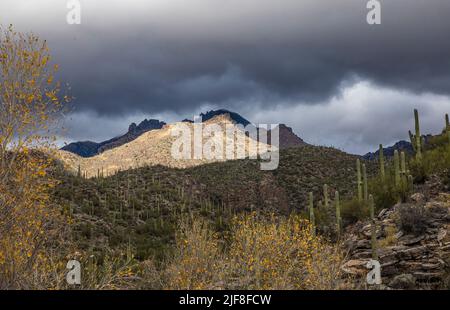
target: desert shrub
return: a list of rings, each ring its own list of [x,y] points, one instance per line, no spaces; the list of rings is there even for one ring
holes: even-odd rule
[[[344,225],[347,225],[355,223],[359,220],[366,219],[369,215],[369,210],[367,205],[364,201],[360,202],[357,198],[353,198],[353,199],[341,202],[341,215]]]
[[[390,246],[395,244],[397,240],[396,235],[397,231],[396,227],[392,226],[387,226],[384,233],[385,235],[383,239],[379,241],[378,245],[382,248]]]
[[[414,178],[415,183],[423,183],[430,175],[434,174],[445,175],[450,164],[450,147],[448,143],[443,145],[439,145],[431,149],[427,149],[423,154],[423,158],[420,162],[415,159],[412,160],[410,166],[411,172]]]
[[[296,215],[292,215],[288,218],[272,216],[260,216],[252,213],[234,218],[225,245],[208,227],[205,223],[195,222],[188,226],[183,226],[183,232],[177,239],[177,244],[174,255],[164,272],[165,287],[175,289],[335,289],[340,288],[345,284],[341,279],[341,264],[344,257],[340,247],[312,234],[311,227],[307,221]]]
[[[139,262],[135,261],[131,248],[124,251],[117,251],[107,250],[101,254],[88,251],[76,252],[69,259],[75,259],[80,262],[81,268],[81,285],[75,288],[82,289],[111,290],[118,289],[135,289],[139,288],[143,285],[141,276],[143,269]],[[145,265],[147,274],[152,271],[152,266],[147,263]],[[68,289],[75,287],[65,284],[63,288]]]
[[[429,137],[426,139],[426,143],[425,145],[426,149],[433,149],[448,145],[448,138],[446,130],[443,130],[441,134]]]
[[[315,222],[316,228],[321,234],[327,236],[331,236],[334,232],[334,228],[336,221],[335,216],[335,212],[333,208],[329,206],[328,208],[320,205],[314,208]],[[302,217],[309,220],[309,211],[306,211]]]
[[[402,184],[402,186],[396,186],[394,179],[394,173],[389,166],[384,181],[379,176],[370,180],[368,185],[369,187],[369,191],[374,197],[375,206],[376,212],[386,208],[390,208],[394,205],[399,201],[406,201],[409,191],[406,184]]]
[[[414,183],[417,184],[422,184],[427,180],[429,173],[426,169],[424,164],[423,166],[423,162],[424,161],[420,162],[415,159],[413,159],[410,164],[410,171],[414,179]]]
[[[170,289],[212,289],[215,285],[219,285],[224,279],[225,271],[224,273],[226,259],[219,248],[219,241],[216,234],[210,230],[207,223],[199,219],[191,223],[185,222],[180,225],[180,229],[176,239],[176,249],[167,267],[163,272],[165,281],[165,288]]]
[[[427,227],[427,220],[428,214],[423,206],[405,204],[401,205],[398,211],[398,224],[402,231],[408,234],[420,235],[426,231]]]
[[[340,266],[343,256],[338,246],[330,244],[318,236],[313,235],[309,222],[302,219],[298,216],[292,215],[287,218],[282,217],[258,218],[255,213],[240,217],[235,220],[231,238],[231,246],[228,254],[229,266],[229,271],[231,278],[236,280],[232,283],[230,288],[249,289],[337,289],[340,284]]]

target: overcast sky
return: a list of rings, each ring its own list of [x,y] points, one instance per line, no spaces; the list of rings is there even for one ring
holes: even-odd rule
[[[124,132],[131,121],[138,122],[145,117],[159,118],[169,123],[211,108],[225,108],[236,111],[253,122],[287,123],[305,140],[316,144],[331,145],[356,154],[374,150],[379,143],[388,144],[407,137],[407,130],[413,127],[412,109],[416,107],[421,111],[423,132],[438,132],[444,125],[444,113],[450,113],[450,0],[382,0],[382,25],[371,26],[366,23],[366,0],[129,0],[81,0],[82,10],[81,25],[66,24],[67,0],[0,0],[0,24],[13,24],[20,31],[33,31],[49,41],[55,61],[61,65],[61,80],[69,83],[76,98],[73,114],[68,117],[65,140],[103,140]]]

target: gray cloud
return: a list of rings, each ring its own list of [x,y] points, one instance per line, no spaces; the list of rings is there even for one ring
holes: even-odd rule
[[[65,23],[65,1],[51,0],[34,1],[18,0],[3,0],[0,6],[0,19],[6,23],[13,23],[21,30],[33,30],[49,40],[57,62],[61,64],[61,78],[71,84],[78,113],[114,118],[141,113],[147,115],[166,113],[189,114],[205,106],[224,107],[241,111],[256,107],[271,110],[275,108],[286,111],[301,105],[323,104],[343,95],[341,91],[360,81],[370,81],[370,85],[406,91],[417,96],[427,93],[447,96],[450,92],[450,42],[447,37],[450,26],[450,1],[444,0],[412,1],[408,0],[382,1],[382,26],[369,26],[366,22],[366,0],[278,0],[218,0],[82,1],[82,26],[70,26]]]

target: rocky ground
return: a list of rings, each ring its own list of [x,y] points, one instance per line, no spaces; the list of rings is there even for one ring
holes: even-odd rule
[[[416,193],[412,195],[408,203],[399,203],[391,209],[383,209],[376,218],[377,232],[377,253],[381,265],[382,285],[377,288],[384,289],[450,289],[450,193],[440,185],[440,181],[433,177],[422,186]],[[364,221],[349,227],[346,233],[346,245],[349,251],[349,258],[343,267],[344,273],[361,279],[363,284],[367,272],[366,265],[372,256],[371,235],[371,225],[369,221]]]

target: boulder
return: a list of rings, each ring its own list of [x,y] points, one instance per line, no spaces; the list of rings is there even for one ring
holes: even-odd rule
[[[389,287],[397,289],[414,289],[416,285],[416,281],[415,277],[411,274],[402,274],[395,276],[389,283]]]

